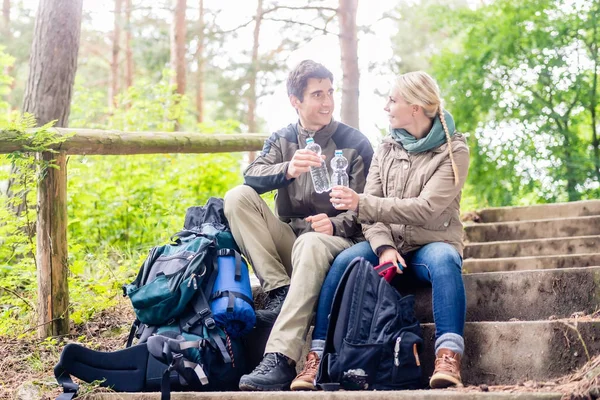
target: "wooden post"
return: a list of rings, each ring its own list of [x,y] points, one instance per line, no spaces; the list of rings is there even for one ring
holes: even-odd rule
[[[67,185],[66,152],[57,153],[42,153],[38,155],[46,162],[54,161],[59,169],[47,168],[44,175],[40,180],[38,187],[37,246],[38,304],[39,322],[38,333],[40,338],[67,334],[69,330],[68,308],[69,302],[68,288],[67,229]]]

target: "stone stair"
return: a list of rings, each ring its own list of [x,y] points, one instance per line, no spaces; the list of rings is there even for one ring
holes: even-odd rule
[[[476,213],[481,222],[467,224],[465,228],[466,240],[464,267],[464,279],[467,295],[467,321],[465,329],[466,350],[461,368],[465,385],[483,385],[518,384],[529,380],[546,381],[571,373],[600,352],[600,319],[596,317],[600,310],[600,200],[587,201],[535,206],[486,209]],[[402,392],[324,392],[302,393],[291,392],[257,393],[174,393],[173,399],[181,400],[204,399],[370,399],[557,399],[561,398],[561,393],[475,392],[459,392],[447,390],[426,390]],[[425,375],[430,376],[433,369],[434,328],[431,307],[431,289],[416,291],[416,314],[423,323],[425,342],[421,358]],[[160,394],[96,395],[92,399],[160,399]]]
[[[470,223],[465,227],[466,241],[464,268],[468,304],[465,334],[466,352],[463,365],[463,378],[466,384],[514,384],[528,380],[549,380],[569,373],[581,366],[591,357],[600,354],[600,319],[592,318],[600,309],[600,200],[547,205],[490,209],[479,212],[480,223]],[[431,322],[431,294],[424,291],[417,294],[417,313],[423,321]],[[434,331],[433,325],[425,324],[425,329],[431,340],[427,341],[425,360],[431,362],[433,358],[432,344]]]

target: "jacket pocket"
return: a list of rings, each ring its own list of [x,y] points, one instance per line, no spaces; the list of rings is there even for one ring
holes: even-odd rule
[[[424,224],[423,228],[427,230],[438,231],[444,231],[448,229],[452,223],[453,215],[451,211],[446,210],[440,215],[436,218]]]

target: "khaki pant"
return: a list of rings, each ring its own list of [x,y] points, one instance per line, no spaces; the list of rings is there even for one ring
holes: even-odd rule
[[[226,193],[224,211],[231,227],[233,236],[242,252],[250,261],[265,292],[290,284],[288,294],[268,340],[265,353],[279,352],[296,361],[300,358],[307,333],[323,282],[333,260],[340,252],[354,244],[354,240],[312,232],[306,233],[297,238],[289,225],[279,220],[255,191],[248,186],[239,186]]]

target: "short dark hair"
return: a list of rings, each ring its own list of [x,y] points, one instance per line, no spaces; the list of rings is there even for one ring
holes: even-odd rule
[[[301,101],[303,101],[303,95],[306,88],[308,79],[312,78],[323,79],[328,79],[333,83],[333,74],[326,67],[321,64],[311,60],[304,60],[297,65],[289,74],[287,82],[287,88],[288,96],[294,95]]]

